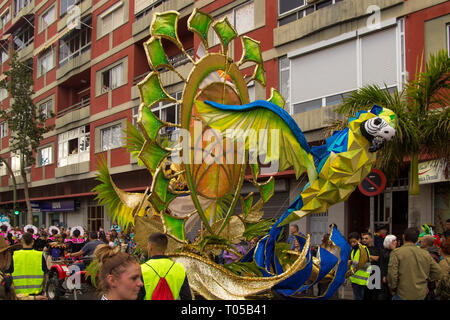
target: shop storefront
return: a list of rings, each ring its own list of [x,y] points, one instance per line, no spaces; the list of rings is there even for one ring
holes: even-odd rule
[[[435,232],[442,232],[447,219],[450,219],[450,178],[445,176],[445,170],[444,161],[440,160],[433,160],[420,163],[419,166],[419,180],[421,195],[423,191],[425,197],[427,193],[429,194],[430,208],[430,212],[425,223],[430,223],[435,226]],[[426,199],[422,200],[426,202]]]
[[[77,214],[78,209],[77,208],[75,199],[64,199],[62,200],[32,202],[33,216],[33,224],[37,226],[43,226],[48,227],[53,225],[67,227],[68,223],[68,215]]]

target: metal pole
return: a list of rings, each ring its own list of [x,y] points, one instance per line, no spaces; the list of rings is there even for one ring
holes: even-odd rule
[[[375,233],[374,224],[374,213],[375,201],[373,196],[371,196],[370,199],[370,231],[373,235]]]

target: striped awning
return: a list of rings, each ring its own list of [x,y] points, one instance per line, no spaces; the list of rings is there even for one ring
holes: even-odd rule
[[[57,41],[74,29],[65,27],[61,32],[60,32],[48,40],[43,44],[36,49],[33,54],[36,55],[37,55],[48,48]]]

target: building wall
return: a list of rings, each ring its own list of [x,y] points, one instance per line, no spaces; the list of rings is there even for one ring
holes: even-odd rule
[[[34,44],[21,55],[33,57],[35,86],[35,105],[50,98],[54,99],[53,111],[57,115],[46,122],[50,124],[56,124],[56,128],[47,134],[41,145],[53,145],[53,162],[43,167],[35,166],[31,167],[31,194],[39,195],[39,199],[60,196],[77,196],[83,204],[91,194],[91,190],[94,185],[98,157],[104,156],[115,178],[121,174],[139,170],[123,147],[105,151],[99,150],[100,130],[111,124],[132,121],[132,109],[140,104],[136,84],[149,70],[142,44],[149,38],[149,27],[154,12],[180,10],[180,27],[181,41],[186,48],[198,48],[200,40],[188,32],[185,26],[188,17],[195,7],[217,17],[249,2],[244,0],[233,1],[229,0],[171,0],[147,7],[149,13],[138,20],[134,0],[85,0],[81,2],[82,17],[92,17],[91,48],[67,64],[59,66],[58,56],[61,49],[57,37],[66,29],[68,14],[60,18],[59,11],[60,1],[36,0],[28,9],[35,15]],[[266,99],[270,94],[271,87],[279,89],[279,57],[296,55],[302,50],[314,53],[331,45],[328,41],[349,33],[355,33],[355,38],[366,32],[371,15],[366,10],[373,1],[345,0],[313,12],[309,15],[278,27],[278,6],[276,0],[254,0],[254,27],[244,34],[260,41],[267,83],[266,89],[255,84],[255,99]],[[411,73],[419,52],[424,45],[426,54],[443,45],[443,35],[438,32],[448,22],[449,2],[442,0],[377,0],[382,26],[405,16],[406,40],[406,69]],[[90,163],[58,169],[58,135],[84,125],[90,125]],[[328,125],[328,121],[337,118],[333,111],[334,105],[292,115],[309,140],[319,142],[325,137],[323,131]],[[124,84],[113,90],[103,94],[99,89],[100,73],[121,60],[124,62]],[[102,34],[100,23],[102,14],[121,2],[124,9],[124,23],[106,35]],[[348,204],[339,204],[329,209],[328,221],[336,222],[346,233]],[[40,55],[48,45],[54,52],[54,67],[42,76],[37,70]],[[0,204],[11,203],[12,194],[8,176],[1,176]],[[56,2],[56,20],[43,31],[40,27],[40,16]],[[70,112],[65,112],[81,99],[79,92],[89,87],[89,105]],[[162,76],[171,94],[181,89],[181,82],[167,73]],[[87,224],[87,203],[79,215],[75,214],[66,216],[68,222]],[[242,53],[241,43],[237,41],[230,47],[234,59],[239,60]],[[301,191],[294,178],[290,177],[290,201]],[[127,180],[120,188],[135,187],[144,188],[149,185],[148,181],[133,182]],[[0,155],[9,158],[8,138],[2,138]],[[19,20],[12,17],[0,30],[0,40],[5,35],[5,31]],[[309,232],[309,218],[299,221],[302,232]],[[11,0],[6,0],[0,6],[0,14],[9,6],[12,13]],[[164,43],[170,55],[176,54],[176,46]],[[184,74],[190,71],[192,65],[186,64],[179,67],[180,72]],[[252,69],[244,64],[243,73],[249,76]],[[11,101],[8,97],[3,102],[3,108],[7,108]],[[70,188],[77,181],[83,181],[82,186]],[[4,63],[0,69],[7,70],[8,64]],[[12,36],[7,41],[12,45]],[[291,90],[296,90],[295,86],[291,84]],[[211,50],[219,50],[217,45]]]

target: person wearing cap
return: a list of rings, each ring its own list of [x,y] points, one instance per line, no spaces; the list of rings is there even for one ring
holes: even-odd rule
[[[13,278],[14,287],[17,294],[24,294],[37,295],[42,292],[45,280],[45,276],[48,270],[45,258],[41,251],[33,250],[34,241],[32,233],[25,232],[22,237],[22,245],[23,249],[14,252],[10,267],[6,272],[12,274]]]
[[[378,248],[382,250],[384,247],[383,242],[384,244],[384,240],[388,231],[388,229],[386,225],[383,225],[378,228],[377,233],[375,233],[375,236],[373,240],[375,249],[376,248]]]

